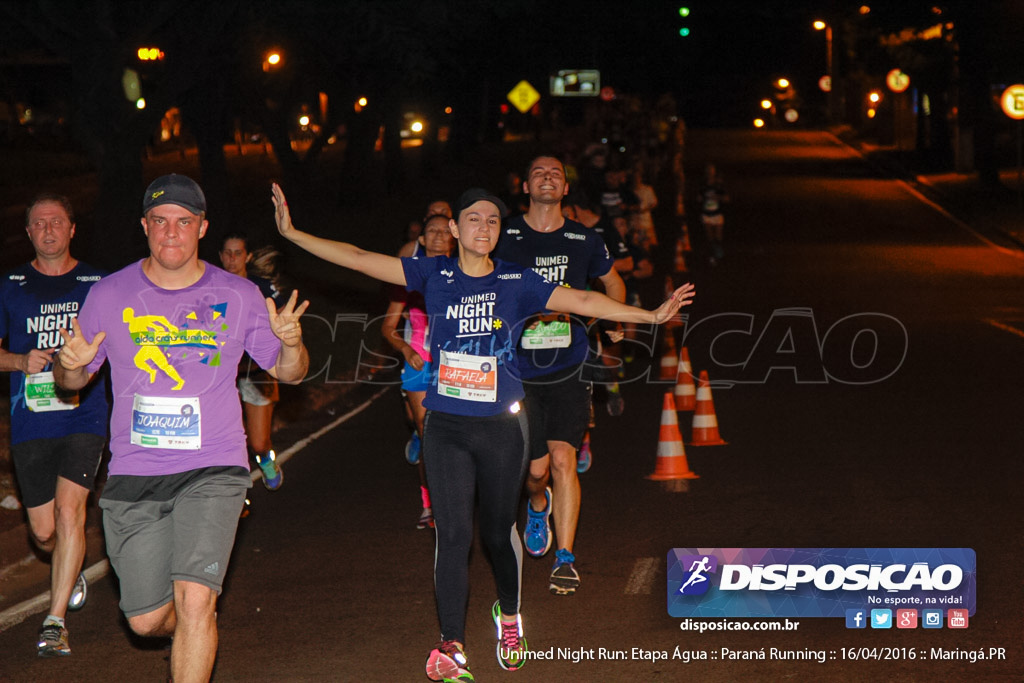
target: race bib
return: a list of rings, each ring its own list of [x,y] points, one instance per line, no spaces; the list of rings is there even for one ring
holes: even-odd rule
[[[176,397],[172,398],[144,396],[136,394],[133,402],[131,440],[132,444],[150,448],[158,448],[180,450],[197,450],[201,448],[201,420],[199,399],[195,397]]]
[[[571,340],[571,331],[569,319],[564,316],[541,317],[538,323],[525,329],[521,338],[521,346],[525,349],[535,349],[566,348],[570,346]]]
[[[469,354],[450,352],[442,350],[438,372],[438,393],[453,398],[464,400],[495,403],[497,399],[497,360],[495,356],[477,356]]]
[[[28,410],[32,412],[47,412],[77,409],[79,403],[79,396],[77,392],[71,393],[58,390],[51,370],[37,373],[26,375],[25,397]]]

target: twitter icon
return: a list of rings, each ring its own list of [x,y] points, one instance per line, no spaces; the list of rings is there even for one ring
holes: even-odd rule
[[[877,629],[892,629],[892,611],[889,609],[871,609],[871,627]]]

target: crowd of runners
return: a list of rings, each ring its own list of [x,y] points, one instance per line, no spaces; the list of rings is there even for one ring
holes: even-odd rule
[[[282,295],[273,248],[251,249],[246,235],[231,232],[220,243],[221,268],[199,259],[198,246],[208,227],[205,196],[194,180],[173,173],[154,180],[143,197],[141,221],[149,256],[110,275],[73,258],[74,212],[65,196],[41,193],[28,207],[25,228],[36,258],[5,275],[0,286],[0,370],[11,374],[12,458],[34,542],[52,557],[51,602],[35,645],[40,656],[71,655],[66,612],[82,607],[88,594],[82,567],[86,506],[106,446],[111,460],[100,500],[108,555],[120,582],[120,608],[137,635],[173,637],[170,664],[173,681],[209,680],[217,650],[216,605],[254,465],[271,491],[282,486],[283,475],[270,439],[278,382],[300,383],[308,368],[298,292]],[[473,681],[464,647],[469,555],[475,516],[492,564],[498,594],[492,610],[500,667],[515,671],[529,659],[520,606],[522,549],[535,558],[553,554],[548,588],[554,595],[571,596],[581,587],[575,542],[582,498],[579,475],[591,467],[595,383],[611,417],[626,410],[616,381],[623,365],[618,343],[638,326],[665,323],[693,299],[693,286],[649,287],[659,249],[675,248],[676,230],[658,230],[651,215],[658,203],[643,161],[624,164],[607,145],[596,145],[572,164],[555,155],[537,155],[500,195],[481,188],[469,188],[454,202],[432,201],[421,221],[413,221],[397,257],[316,236],[326,225],[304,232],[293,226],[283,188],[272,185],[273,216],[283,239],[333,264],[359,271],[392,285],[383,338],[402,359],[402,393],[411,435],[404,454],[418,469],[421,508],[416,525],[436,533],[435,592],[441,637],[427,657],[426,673],[431,680]],[[719,210],[726,197],[713,168],[700,198],[702,221],[709,191]],[[709,259],[721,259],[721,219],[712,219],[718,242],[708,233]],[[524,527],[516,520],[523,496],[528,500]]]

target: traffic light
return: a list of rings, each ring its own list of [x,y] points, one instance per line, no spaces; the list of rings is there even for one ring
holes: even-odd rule
[[[686,19],[690,14],[690,8],[686,6],[682,6],[678,8],[678,13],[681,18]],[[681,37],[686,37],[690,35],[690,28],[687,26],[680,27],[678,32]]]

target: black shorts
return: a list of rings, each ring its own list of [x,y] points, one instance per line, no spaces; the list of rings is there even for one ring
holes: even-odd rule
[[[530,459],[534,460],[544,457],[548,452],[547,441],[562,441],[568,443],[578,450],[589,423],[592,383],[580,381],[578,373],[550,383],[544,376],[523,381],[526,396],[525,403],[529,423],[530,445]]]
[[[27,508],[34,508],[54,500],[58,476],[92,491],[101,460],[106,437],[94,434],[78,433],[62,437],[35,439],[12,445],[11,450],[14,466],[22,496],[22,503]]]

